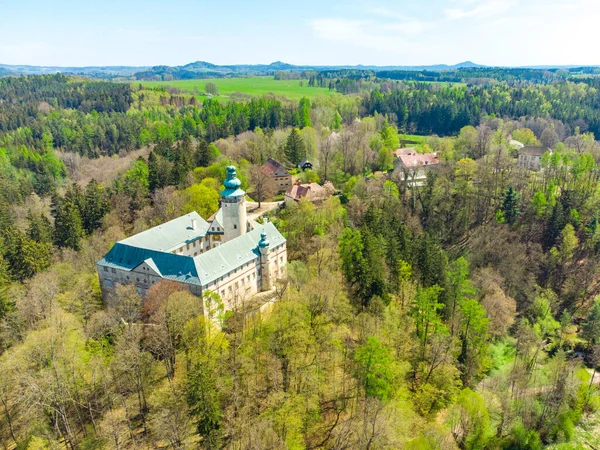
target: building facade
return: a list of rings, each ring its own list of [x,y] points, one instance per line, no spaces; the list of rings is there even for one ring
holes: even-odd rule
[[[241,183],[236,174],[235,167],[229,166],[225,188],[221,193],[221,209],[207,222],[195,212],[190,213],[116,243],[113,248],[96,264],[104,299],[112,295],[119,284],[135,284],[139,293],[144,297],[153,285],[165,279],[184,284],[191,293],[200,296],[206,289],[218,293],[224,301],[226,309],[231,309],[236,302],[244,301],[257,293],[270,290],[277,279],[284,278],[287,261],[286,241],[272,223],[248,221],[246,216],[245,193],[240,187]]]
[[[292,185],[292,176],[285,168],[282,164],[272,158],[268,158],[264,165],[263,163],[262,169],[275,183],[277,190],[278,194],[286,192]]]
[[[541,166],[541,159],[545,152],[549,152],[551,155],[552,151],[544,147],[532,146],[524,146],[518,150],[518,158],[517,162],[518,166],[526,168],[530,170],[540,170]]]
[[[427,172],[439,166],[440,162],[439,156],[437,152],[420,154],[413,148],[405,148],[394,151],[396,158],[392,174],[392,178],[398,181],[406,182],[409,187],[419,187],[425,184],[427,177]]]

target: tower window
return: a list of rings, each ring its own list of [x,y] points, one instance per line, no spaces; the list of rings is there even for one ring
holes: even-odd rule
[[[237,225],[235,223],[234,225],[234,229],[237,229]]]

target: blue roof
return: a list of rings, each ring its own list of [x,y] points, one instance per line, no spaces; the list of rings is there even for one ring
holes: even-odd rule
[[[221,196],[225,197],[232,196],[241,196],[245,195],[245,191],[241,190],[241,181],[237,177],[236,169],[235,166],[227,166],[227,178],[224,183],[225,189],[221,192]]]
[[[107,254],[97,263],[98,265],[127,271],[131,271],[145,261],[164,278],[176,281],[199,285],[200,282],[193,258],[186,256],[137,247],[117,242]]]
[[[272,223],[268,223],[195,257],[181,255],[145,248],[137,247],[127,244],[123,241],[116,243],[110,251],[99,261],[98,265],[130,271],[145,262],[164,278],[191,284],[205,286],[223,276],[245,264],[255,260],[260,256],[258,246],[263,231],[271,243],[271,247],[276,247],[286,241]]]

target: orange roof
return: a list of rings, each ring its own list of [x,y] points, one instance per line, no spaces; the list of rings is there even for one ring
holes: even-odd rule
[[[413,152],[408,152],[405,154],[402,153],[398,154],[399,150],[408,150],[406,149],[401,149],[396,151],[398,157],[406,168],[413,168],[421,166],[436,165],[440,163],[439,156],[437,152],[432,153],[420,154]]]
[[[325,187],[321,186],[316,183],[312,183],[304,184],[296,183],[286,192],[286,196],[298,201],[302,198],[307,198],[307,200],[312,201],[323,200],[327,198],[332,194],[332,190],[333,186],[329,183],[329,184],[326,183]]]

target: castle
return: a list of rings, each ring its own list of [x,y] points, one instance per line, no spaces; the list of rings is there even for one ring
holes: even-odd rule
[[[207,221],[194,212],[185,215],[120,241],[97,263],[97,267],[103,298],[110,296],[119,284],[135,284],[139,293],[144,297],[152,285],[164,279],[184,284],[190,292],[198,296],[207,290],[219,293],[227,309],[231,309],[236,302],[245,300],[257,293],[272,289],[276,279],[283,277],[287,258],[286,241],[273,224],[266,221],[262,224],[247,220],[245,196],[234,166],[228,166],[225,188],[221,193],[221,208]]]

